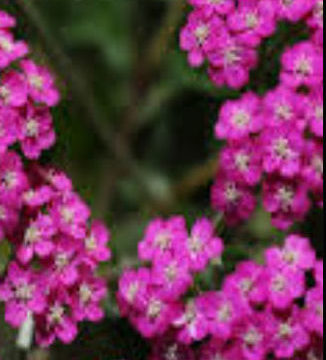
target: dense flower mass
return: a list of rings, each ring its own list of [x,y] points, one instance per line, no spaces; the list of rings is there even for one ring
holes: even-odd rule
[[[250,72],[257,64],[258,48],[262,41],[275,33],[278,22],[283,21],[297,22],[303,19],[312,31],[313,45],[302,46],[296,50],[298,54],[308,54],[308,59],[314,62],[313,66],[317,66],[319,72],[318,57],[314,57],[315,51],[314,45],[321,45],[323,41],[323,0],[293,0],[289,1],[277,0],[188,0],[193,9],[188,18],[187,23],[182,30],[180,36],[180,44],[182,49],[188,52],[188,60],[190,65],[194,67],[201,66],[205,61],[208,65],[208,72],[212,81],[218,86],[226,85],[233,88],[239,89],[248,83]],[[291,68],[291,59],[295,60],[292,52],[286,61]]]
[[[50,72],[44,67],[36,65],[32,60],[24,58],[28,51],[27,44],[14,39],[12,29],[15,25],[15,19],[4,12],[0,12],[0,241],[7,240],[12,245],[14,258],[9,265],[6,276],[0,283],[0,300],[5,302],[5,321],[14,327],[20,327],[30,315],[35,323],[36,339],[41,346],[48,346],[57,338],[67,344],[77,336],[77,323],[84,320],[99,321],[104,315],[99,303],[106,295],[106,282],[95,275],[95,270],[99,262],[108,260],[111,256],[107,246],[109,234],[104,225],[96,221],[90,224],[90,210],[73,189],[70,179],[62,172],[53,168],[25,162],[21,153],[29,160],[38,160],[43,150],[49,149],[55,143],[55,135],[50,108],[59,102],[59,93]],[[14,150],[19,143],[21,152]]]
[[[280,83],[264,95],[256,95],[251,92],[244,93],[237,100],[227,101],[220,110],[215,129],[215,137],[228,143],[220,154],[219,169],[212,188],[211,199],[213,208],[224,214],[228,224],[235,225],[249,218],[256,208],[258,193],[260,188],[265,210],[271,214],[273,225],[282,230],[288,229],[293,223],[304,219],[314,203],[323,207],[323,11],[323,1],[273,1],[269,0],[237,1],[227,1],[193,0],[189,2],[195,7],[181,33],[181,47],[189,52],[189,63],[195,67],[207,60],[211,77],[218,86],[227,85],[234,88],[240,88],[249,81],[249,71],[256,63],[256,50],[261,41],[275,32],[278,21],[284,20],[292,22],[305,21],[310,31],[311,38],[287,48],[281,58]]]
[[[264,266],[249,260],[239,264],[234,272],[225,277],[220,290],[203,292],[196,280],[196,274],[203,271],[221,256],[223,247],[221,239],[215,237],[212,224],[206,219],[198,220],[189,235],[182,217],[175,217],[166,221],[154,220],[149,226],[139,247],[139,257],[148,263],[150,267],[142,267],[137,270],[127,269],[120,279],[118,297],[121,313],[128,318],[136,329],[153,344],[150,360],[162,360],[171,359],[190,360],[194,359],[205,360],[225,359],[234,360],[297,359],[322,359],[323,319],[323,263],[317,261],[315,252],[308,239],[297,235],[289,235],[283,247],[272,247],[266,251]],[[192,260],[194,255],[200,265],[194,268]],[[144,249],[150,249],[144,257]],[[181,262],[179,254],[185,254]]]

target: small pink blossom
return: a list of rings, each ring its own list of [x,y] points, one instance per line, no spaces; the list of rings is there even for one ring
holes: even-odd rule
[[[29,94],[35,102],[45,104],[49,106],[56,106],[59,100],[59,95],[58,91],[55,86],[54,81],[52,76],[46,68],[36,65],[33,61],[29,60],[23,60],[21,63],[21,67],[25,74],[27,82],[29,86]]]
[[[0,299],[6,303],[5,314],[5,320],[14,327],[19,327],[27,318],[29,312],[37,314],[42,312],[45,306],[44,295],[41,289],[41,284],[36,280],[38,279],[35,273],[30,270],[22,270],[17,263],[12,262],[9,267],[8,274],[4,283],[0,285]]]
[[[262,123],[259,112],[260,108],[260,101],[258,97],[252,93],[244,94],[241,99],[233,101],[227,101],[223,106],[220,112],[218,120],[215,127],[215,134],[217,139],[237,140],[245,138],[252,134],[258,133],[262,127]]]

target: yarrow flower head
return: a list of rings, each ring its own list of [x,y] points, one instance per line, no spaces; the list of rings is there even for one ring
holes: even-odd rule
[[[152,346],[150,360],[183,359],[218,360],[222,359],[265,360],[268,356],[274,359],[312,359],[319,359],[320,349],[318,345],[323,339],[323,306],[322,271],[323,263],[316,260],[316,255],[308,239],[298,235],[288,235],[282,248],[272,247],[266,251],[266,264],[258,264],[252,261],[246,261],[239,264],[234,272],[226,276],[221,289],[217,291],[212,290],[206,291],[201,288],[201,283],[193,279],[196,286],[187,288],[177,296],[164,297],[169,287],[165,281],[155,281],[163,271],[157,260],[148,267],[125,271],[120,280],[118,296],[121,313],[127,317],[142,336],[149,340]],[[314,284],[308,276],[313,270],[318,284]],[[165,257],[161,263],[167,263]]]
[[[68,176],[54,168],[31,164],[27,160],[39,160],[43,151],[52,147],[55,141],[55,136],[50,108],[59,102],[59,94],[52,76],[46,67],[36,65],[32,60],[25,58],[28,46],[23,42],[15,40],[12,29],[17,21],[9,15],[0,10],[0,102],[0,241],[6,239],[12,247],[13,258],[0,284],[0,300],[5,303],[5,320],[14,327],[20,327],[29,317],[34,321],[36,341],[40,346],[50,346],[57,338],[66,343],[73,341],[77,335],[77,324],[82,321],[100,321],[105,314],[99,305],[106,295],[106,285],[104,280],[96,276],[95,270],[99,263],[110,259],[111,254],[107,246],[110,236],[105,226],[99,222],[90,223],[90,210],[73,189],[72,183]],[[14,148],[18,143],[25,159]]]

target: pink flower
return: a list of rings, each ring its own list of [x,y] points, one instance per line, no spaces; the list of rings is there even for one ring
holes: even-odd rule
[[[0,29],[6,29],[11,28],[15,26],[16,26],[16,21],[14,17],[13,17],[7,13],[3,11],[0,11]]]
[[[246,261],[248,262],[243,262],[238,265],[235,272],[230,275],[224,280],[223,287],[223,292],[237,297],[244,303],[242,304],[247,304],[248,308],[250,309],[252,305],[260,305],[264,303],[267,297],[267,288],[265,282],[265,269],[261,266],[251,261]]]
[[[47,302],[47,306],[43,313],[35,317],[36,329],[36,340],[39,345],[43,347],[48,347],[54,342],[56,338],[60,339],[65,344],[69,344],[76,338],[78,330],[76,322],[73,318],[69,310],[69,302],[68,295],[63,291],[58,293],[52,292],[48,295]]]
[[[55,222],[57,227],[65,234],[74,238],[78,239],[82,239],[86,237],[86,221],[88,220],[90,213],[89,209],[76,193],[70,193],[63,198],[58,199],[54,204],[50,210],[51,215]]]
[[[230,29],[243,44],[254,47],[260,44],[263,39],[273,34],[276,29],[276,25],[275,6],[272,1],[243,1],[237,9],[237,10],[230,14],[227,20],[227,23]]]
[[[262,133],[260,140],[263,154],[263,166],[265,171],[270,174],[273,173],[278,173],[283,176],[291,178],[298,174],[301,171],[302,161],[301,155],[304,148],[304,139],[302,133],[292,128],[281,127],[283,128],[267,129]]]
[[[92,272],[88,271],[90,270],[86,268],[82,270],[81,278],[78,283],[73,290],[71,298],[71,305],[73,316],[77,321],[81,321],[86,320],[93,322],[97,322],[103,319],[104,315],[104,311],[101,307],[101,302],[106,296],[107,292],[106,285],[104,279],[93,276]]]
[[[186,242],[185,247],[182,252],[183,254],[183,261],[188,263],[189,267],[192,271],[197,272],[203,271],[211,260],[217,259],[221,257],[223,250],[223,244],[221,239],[215,236],[215,232],[213,223],[205,217],[201,219],[197,220],[192,229],[191,233]]]
[[[174,253],[177,247],[180,247],[180,244],[186,241],[187,237],[187,231],[185,221],[183,217],[179,216],[175,216],[166,221],[160,219],[156,219],[152,221],[149,225],[146,230],[144,239],[140,242],[138,247],[139,259],[147,261],[154,260],[161,257],[161,255],[167,252],[170,253]]]
[[[73,239],[65,238],[61,238],[57,244],[51,254],[51,258],[45,263],[48,265],[49,274],[48,279],[50,286],[55,288],[61,285],[65,287],[73,285],[76,283],[79,277],[78,267],[80,258],[79,257],[78,249]]]
[[[241,301],[236,301],[235,297],[231,293],[231,296],[223,292],[210,292],[205,297],[205,313],[207,318],[208,324],[209,334],[220,339],[225,340],[229,340],[233,334],[233,330],[234,326],[241,316],[241,312],[242,306],[239,306]]]
[[[209,70],[209,75],[214,84],[220,87],[226,85],[232,88],[239,89],[245,85],[249,80],[249,71],[257,65],[257,53],[254,49],[244,46],[237,37],[232,36],[228,31],[222,28],[216,35],[216,39],[214,41],[214,45],[210,50],[208,57],[210,65]]]
[[[189,3],[195,7],[201,9],[207,16],[216,15],[227,15],[231,13],[234,9],[235,7],[234,0],[189,0]]]
[[[174,303],[162,300],[153,289],[149,289],[146,294],[144,301],[143,307],[143,311],[134,312],[130,315],[130,319],[133,325],[136,327],[143,337],[148,338],[152,338],[156,337],[161,336],[167,331],[173,321],[176,317],[178,313],[178,306]]]
[[[220,112],[218,121],[215,127],[215,134],[217,139],[237,140],[245,138],[252,134],[258,133],[262,127],[262,123],[260,115],[260,101],[258,97],[252,93],[244,94],[241,99],[233,101],[227,101],[223,106]]]
[[[44,295],[41,290],[41,284],[37,280],[36,274],[29,270],[24,270],[19,267],[17,263],[12,262],[9,267],[8,274],[4,283],[0,287],[0,299],[6,303],[5,316],[5,320],[14,327],[18,327],[26,320],[28,312],[31,312],[36,314],[42,312],[45,306],[44,299]]]
[[[37,66],[33,61],[29,60],[23,60],[21,63],[21,67],[25,74],[29,88],[29,94],[35,102],[41,103],[45,104],[49,106],[56,106],[59,100],[59,95],[58,91],[55,86],[52,76],[49,72],[45,67]]]
[[[97,263],[107,261],[111,258],[111,252],[107,246],[110,238],[110,234],[107,228],[102,222],[98,221],[93,221],[91,228],[86,237],[84,241],[85,252],[86,258],[86,262],[93,267],[97,265]]]
[[[323,339],[324,316],[323,309],[324,309],[324,305],[323,301],[324,297],[323,292],[323,287],[317,287],[307,292],[304,313],[304,323],[306,327],[310,332],[318,334]]]
[[[207,336],[208,332],[208,325],[206,317],[207,303],[207,299],[205,295],[189,301],[182,310],[181,314],[174,320],[173,324],[179,331],[177,337],[179,341],[186,344],[190,344],[195,341],[201,341]]]
[[[220,339],[213,338],[209,342],[202,345],[200,349],[198,360],[235,360],[233,359],[241,360],[245,360],[241,352],[241,349],[233,344],[229,345],[225,344],[225,342],[218,340]]]
[[[209,50],[213,45],[214,39],[214,34],[219,31],[223,24],[221,20],[217,17],[211,17],[207,16],[206,11],[202,10],[195,10],[189,15],[187,24],[182,30],[180,36],[180,43],[181,49],[188,52],[188,61],[190,65],[194,67],[201,66],[206,58]]]
[[[221,152],[219,165],[220,167],[220,172],[224,171],[231,175],[239,183],[250,186],[253,186],[259,183],[262,175],[262,158],[258,143],[249,139],[244,139],[243,141],[234,143],[228,146]]]
[[[21,146],[24,154],[27,158],[32,159],[38,159],[40,156],[43,150],[51,148],[55,142],[55,134],[52,123],[52,117],[47,107],[34,107],[33,105],[29,104],[26,111],[26,116],[20,118],[20,134],[19,138],[21,142]]]
[[[302,86],[306,86],[309,88],[313,88],[322,84],[323,78],[323,53],[310,42],[302,42],[286,50],[282,57],[282,64],[281,81],[283,84],[292,88],[296,88]],[[306,0],[302,1],[306,3]]]
[[[292,359],[297,351],[304,350],[309,343],[309,336],[302,325],[302,315],[297,307],[293,307],[293,309],[289,315],[285,316],[277,316],[272,313],[266,322],[270,349],[273,349],[276,358],[281,359],[287,358],[288,359]]]
[[[309,239],[302,237],[298,235],[291,235],[286,238],[285,246],[281,249],[276,247],[272,247],[267,250],[265,255],[266,259],[267,266],[273,268],[277,268],[282,269],[286,267],[289,267],[295,270],[300,270],[307,271],[313,269],[315,264],[316,258],[315,252],[311,246]]]
[[[33,259],[34,253],[41,258],[48,257],[52,252],[54,248],[54,245],[52,241],[52,238],[56,232],[56,229],[50,216],[41,214],[39,214],[36,220],[32,222],[26,229],[24,235],[22,244],[19,247],[17,251],[17,258],[24,264],[28,263]]]
[[[154,285],[158,287],[158,291],[162,298],[166,299],[177,300],[183,295],[187,292],[193,281],[188,265],[188,261],[181,254],[174,256],[168,254],[163,254],[161,258],[155,264],[152,271],[152,280]]]
[[[15,71],[11,70],[3,75],[1,79],[0,86],[0,106],[4,106],[19,107],[23,106],[27,101],[27,89],[24,77],[19,73]]]
[[[283,86],[279,86],[279,87],[271,91],[265,96],[264,101],[264,109],[265,123],[266,127],[271,128],[296,128],[302,131],[305,126],[304,114],[304,110],[305,106],[302,106],[302,97],[296,93],[291,89],[287,88]]]
[[[289,228],[295,221],[302,221],[310,209],[311,203],[308,197],[307,189],[301,182],[295,181],[291,181],[275,177],[277,178],[270,178],[265,181],[263,186],[264,190],[263,195],[263,201],[266,211],[272,214],[272,221],[273,225],[282,230]]]
[[[246,318],[236,326],[235,330],[235,334],[236,342],[241,350],[243,354],[244,359],[249,360],[265,360],[269,351],[269,339],[266,333],[265,314],[258,313],[250,316]]]
[[[117,296],[120,312],[122,316],[129,316],[133,309],[139,310],[143,309],[143,305],[145,301],[146,294],[151,281],[151,272],[145,268],[141,268],[137,271],[133,270],[125,270],[119,279],[119,290]]]
[[[230,225],[235,225],[249,218],[252,214],[256,207],[256,199],[251,189],[250,188],[239,184],[232,179],[225,178],[224,174],[219,174],[215,181],[211,191],[211,200],[213,209],[221,212],[225,215],[227,223]]]
[[[298,299],[304,295],[305,289],[305,277],[304,273],[295,269],[287,268],[280,269],[274,268],[268,268],[268,277],[267,281],[268,289],[268,297],[271,304],[274,308],[280,310],[284,310],[288,308],[293,305],[294,301]]]
[[[293,22],[297,22],[306,16],[312,9],[314,5],[314,1],[312,0],[289,0],[291,1],[283,0],[277,0],[277,8],[279,16],[281,19],[285,19]]]
[[[0,69],[4,69],[10,65],[13,62],[25,56],[28,52],[28,48],[26,43],[22,41],[15,41],[12,34],[9,32],[0,28]]]

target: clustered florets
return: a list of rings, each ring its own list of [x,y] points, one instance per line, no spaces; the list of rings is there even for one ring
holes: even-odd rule
[[[55,143],[55,136],[50,109],[59,102],[59,93],[49,71],[26,58],[28,47],[24,42],[16,41],[11,31],[15,24],[15,19],[6,13],[0,11],[0,241],[7,240],[12,246],[15,259],[9,264],[6,276],[0,283],[0,300],[5,301],[5,320],[14,327],[20,327],[29,316],[34,320],[37,342],[43,346],[48,346],[57,338],[66,343],[71,342],[77,336],[77,323],[84,320],[99,321],[104,315],[99,303],[106,295],[106,282],[95,275],[95,270],[99,262],[108,260],[111,254],[106,246],[110,236],[104,225],[96,221],[89,226],[90,210],[73,189],[70,179],[59,170],[34,164],[26,165],[15,145],[19,144],[22,154],[29,160],[38,160],[43,150],[49,149]]]
[[[261,185],[264,208],[271,214],[273,225],[283,230],[289,228],[294,222],[303,220],[312,206],[311,196],[316,204],[323,207],[323,0],[294,0],[290,1],[272,0],[235,1],[231,0],[189,0],[195,9],[189,16],[187,24],[181,33],[181,48],[189,52],[189,63],[194,66],[200,65],[207,60],[211,77],[217,86],[225,85],[235,88],[242,88],[249,80],[249,73],[257,63],[257,48],[263,40],[274,33],[280,20],[294,22],[305,21],[310,30],[311,38],[286,49],[281,59],[280,84],[261,97],[251,92],[242,95],[239,99],[226,102],[221,108],[215,130],[216,139],[227,141],[227,146],[223,149],[220,157],[219,168],[212,190],[212,205],[214,209],[224,213],[228,224],[234,225],[248,219],[256,209],[258,186]]]
[[[188,52],[188,60],[190,65],[195,67],[200,66],[206,61],[208,65],[208,72],[212,81],[218,86],[226,85],[233,88],[241,88],[248,82],[250,72],[257,64],[258,57],[257,50],[262,41],[272,35],[276,31],[278,22],[283,21],[297,22],[304,19],[312,32],[313,43],[319,45],[323,43],[323,0],[238,0],[188,0],[194,9],[189,16],[187,24],[182,30],[180,38],[181,48]]]
[[[238,265],[235,271],[224,279],[221,290],[202,292],[197,286],[196,275],[221,258],[223,246],[222,241],[214,236],[213,225],[206,219],[198,220],[189,235],[182,217],[175,217],[166,221],[154,220],[147,229],[145,236],[139,247],[139,258],[150,265],[136,270],[126,270],[120,279],[118,299],[122,315],[128,317],[131,322],[145,338],[150,339],[153,347],[151,360],[190,360],[194,359],[207,360],[224,359],[229,360],[302,359],[321,359],[323,332],[323,263],[318,261],[308,239],[295,235],[289,235],[283,248],[273,247],[266,251],[264,266],[248,260]]]

